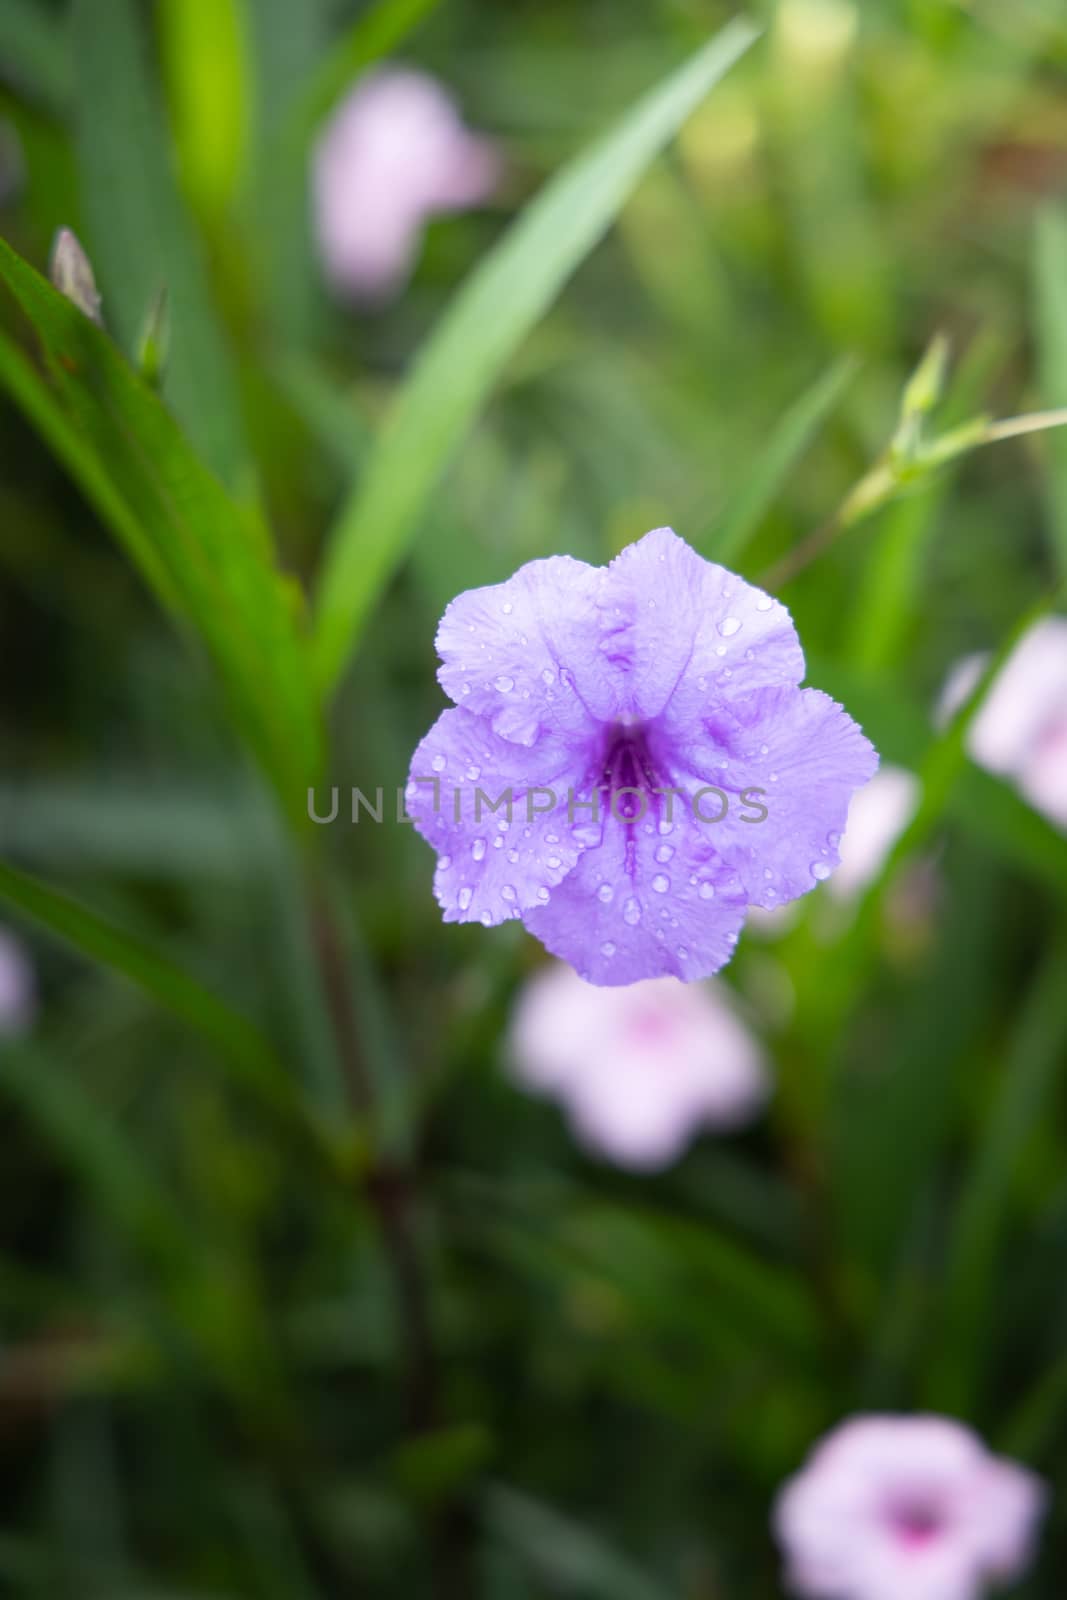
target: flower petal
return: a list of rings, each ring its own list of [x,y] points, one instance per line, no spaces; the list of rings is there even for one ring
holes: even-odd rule
[[[768,689],[732,703],[719,719],[705,719],[702,734],[690,738],[677,754],[682,764],[730,797],[725,816],[705,826],[712,844],[742,881],[750,903],[770,909],[810,891],[838,865],[840,840],[845,829],[851,793],[870,780],[877,768],[878,756],[860,728],[837,703],[819,690]],[[715,816],[722,803],[708,798],[700,802],[703,814]]]
[[[737,876],[725,868],[708,834],[675,802],[673,824],[665,822],[665,799],[652,797],[646,819],[633,823],[606,816],[601,843],[584,851],[573,871],[545,904],[524,915],[526,926],[551,952],[570,962],[586,981],[609,987],[670,974],[690,982],[720,969],[732,955],[744,917],[745,895]]]
[[[447,921],[480,921],[488,927],[543,903],[576,863],[587,839],[599,839],[599,830],[572,827],[567,813],[570,787],[581,798],[581,779],[571,777],[572,752],[557,740],[543,739],[532,750],[493,734],[486,720],[458,708],[443,712],[415,752],[406,794],[408,811],[421,835],[439,852],[433,889]]]
[[[604,604],[605,571],[565,556],[529,562],[504,583],[467,591],[450,603],[440,623],[436,644],[443,663],[437,675],[444,689],[463,709],[487,719],[499,737],[531,746],[544,730],[572,740],[590,737],[598,721],[612,720],[621,710],[620,675],[601,646],[612,625]]]
[[[608,600],[616,616],[629,612],[633,620],[625,643],[630,682],[628,711],[647,720],[666,712],[670,727],[689,727],[710,701],[749,693],[767,685],[798,685],[804,674],[804,657],[789,614],[780,603],[721,566],[704,560],[667,527],[653,531],[623,551],[609,567]]]

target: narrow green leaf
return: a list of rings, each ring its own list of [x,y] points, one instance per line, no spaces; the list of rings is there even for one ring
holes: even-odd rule
[[[214,1044],[233,1065],[242,1079],[276,1105],[291,1107],[295,1098],[287,1075],[258,1029],[136,936],[108,922],[93,911],[17,869],[0,862],[0,898],[90,960],[120,974]]]
[[[1067,216],[1050,210],[1040,215],[1036,234],[1034,258],[1034,279],[1040,388],[1043,404],[1052,407],[1067,406]],[[1057,430],[1044,441],[1048,470],[1049,513],[1052,537],[1060,571],[1067,577],[1067,435]]]
[[[441,0],[379,0],[358,16],[321,62],[308,86],[299,97],[291,118],[289,137],[300,143],[306,142],[316,127],[360,75],[378,60],[396,50],[419,23],[440,5]]]
[[[105,320],[129,355],[134,358],[147,313],[163,288],[167,290],[172,322],[172,350],[164,385],[164,396],[194,443],[231,488],[248,490],[248,454],[241,427],[237,387],[222,329],[216,316],[204,261],[175,183],[168,133],[156,84],[150,79],[145,41],[134,0],[72,0],[72,34],[79,68],[75,83],[76,139],[87,223],[85,240],[103,292]]]
[[[364,621],[412,539],[437,481],[515,349],[544,313],[569,276],[599,240],[645,168],[711,88],[755,40],[758,31],[746,21],[736,20],[672,75],[643,98],[609,134],[557,175],[468,279],[422,353],[384,429],[361,484],[343,510],[332,537],[319,590],[316,643],[318,673],[324,686],[335,684],[357,642]]]
[[[989,1346],[988,1304],[993,1293],[997,1260],[1005,1233],[1013,1182],[1028,1140],[1048,1113],[1067,1050],[1067,992],[1063,980],[1067,965],[1067,940],[1062,935],[1050,947],[1033,981],[1003,1063],[998,1093],[983,1122],[983,1136],[961,1196],[948,1259],[949,1264],[939,1325],[943,1354],[933,1373],[934,1399],[941,1409],[970,1411]]]
[[[192,451],[164,405],[117,351],[109,338],[0,240],[0,273],[34,326],[48,358],[53,387],[47,391],[15,349],[0,343],[0,376],[110,525],[166,606],[202,636],[223,680],[235,720],[275,784],[295,824],[305,819],[306,785],[314,782],[321,756],[321,727],[310,679],[308,653],[297,627],[293,587],[268,563],[263,532],[248,532],[252,518],[239,509]]]
[[[859,363],[847,357],[832,366],[786,410],[734,496],[709,533],[695,543],[709,559],[736,567],[755,532],[788,478],[838,404],[855,375]]]

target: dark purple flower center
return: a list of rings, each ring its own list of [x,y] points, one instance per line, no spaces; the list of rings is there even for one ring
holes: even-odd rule
[[[900,1542],[913,1549],[924,1548],[943,1531],[946,1520],[944,1510],[931,1501],[915,1500],[901,1500],[890,1509],[890,1519],[893,1530]]]
[[[643,724],[615,724],[608,732],[601,774],[599,781],[606,800],[614,796],[613,813],[621,820],[638,820],[649,812],[655,814],[659,802],[652,796],[655,790],[664,786],[658,776],[649,747],[648,728]]]

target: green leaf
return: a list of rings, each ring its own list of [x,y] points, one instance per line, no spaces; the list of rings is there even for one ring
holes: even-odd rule
[[[274,782],[293,822],[306,823],[306,786],[315,781],[321,758],[321,728],[310,678],[308,653],[296,625],[293,588],[268,562],[263,529],[250,531],[251,517],[240,510],[194,454],[164,405],[116,350],[110,339],[0,240],[0,272],[41,338],[55,385],[48,391],[14,347],[0,343],[0,378],[63,461],[98,512],[109,523],[165,606],[201,635],[224,682],[234,719]]]
[[[710,89],[755,40],[758,31],[746,21],[736,20],[628,112],[616,128],[554,177],[469,278],[421,354],[386,425],[360,485],[343,510],[332,537],[319,590],[316,639],[317,669],[323,685],[334,686],[357,642],[364,621],[415,534],[435,485],[513,352],[550,305],[563,284],[604,233],[644,169]]]
[[[234,1067],[240,1079],[274,1106],[292,1111],[297,1099],[284,1069],[257,1028],[135,935],[113,925],[93,911],[13,867],[0,862],[0,898],[87,958],[122,975],[211,1042]]]
[[[292,113],[289,136],[304,145],[316,127],[364,71],[378,60],[396,50],[420,22],[440,5],[441,0],[379,0],[358,16],[321,62],[306,89],[302,92]]]
[[[1040,388],[1044,405],[1058,407],[1067,405],[1067,217],[1051,210],[1040,215],[1036,234],[1034,258],[1034,279]],[[1052,536],[1060,571],[1067,577],[1067,435],[1056,431],[1044,443],[1048,464],[1049,509]]]
[[[998,1256],[1005,1233],[1014,1180],[1028,1140],[1049,1114],[1067,1050],[1067,991],[1063,980],[1067,965],[1067,940],[1062,935],[1050,947],[1030,989],[1002,1065],[998,1092],[983,1121],[983,1136],[961,1196],[949,1254],[943,1308],[937,1323],[941,1334],[941,1359],[934,1368],[932,1401],[941,1409],[970,1411],[974,1404],[974,1392],[990,1347],[988,1309],[994,1289]]]
[[[149,76],[146,46],[134,0],[72,0],[72,34],[79,68],[75,86],[76,140],[87,225],[85,241],[103,293],[105,322],[133,358],[150,308],[166,288],[172,326],[171,352],[164,384],[164,397],[206,460],[232,489],[247,490],[250,484],[248,453],[243,437],[236,382],[223,332],[214,310],[205,264],[174,179],[168,134],[156,85]]]
[[[728,566],[736,566],[755,532],[788,478],[838,404],[857,371],[858,363],[848,356],[828,369],[787,409],[772,430],[770,438],[746,474],[745,479],[710,532],[695,543],[708,558]]]

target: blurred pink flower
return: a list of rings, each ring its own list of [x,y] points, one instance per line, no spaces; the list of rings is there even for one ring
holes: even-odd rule
[[[968,749],[973,760],[994,774],[1012,779],[1024,797],[1061,829],[1067,829],[1067,617],[1047,617],[1034,624],[1019,641],[994,682],[969,730]],[[966,700],[984,668],[986,657],[978,653],[957,663],[948,677],[938,709],[945,720]]]
[[[875,879],[897,839],[911,821],[919,802],[921,785],[915,775],[903,768],[884,764],[868,784],[853,795],[840,848],[840,864],[827,886],[836,898],[851,899]]]
[[[562,963],[542,969],[525,987],[513,1016],[511,1046],[515,1075],[526,1087],[552,1095],[564,1105],[576,1135],[592,1150],[625,1167],[648,1171],[671,1164],[700,1126],[729,1129],[752,1117],[769,1092],[760,1047],[731,1007],[725,983],[686,984],[670,976],[615,988],[588,984]]]
[[[367,76],[340,105],[328,123],[314,155],[313,190],[316,231],[326,271],[338,291],[361,299],[380,300],[400,289],[410,272],[423,226],[435,214],[461,210],[486,200],[499,177],[500,161],[491,143],[466,131],[450,94],[432,78],[410,69],[386,68]]]
[[[25,1032],[32,1022],[35,1011],[35,987],[32,968],[22,946],[10,933],[0,928],[0,1038],[9,1038]]]
[[[824,1439],[780,1494],[775,1513],[776,1532],[787,1559],[786,1580],[793,1593],[815,1600],[977,1600],[993,1584],[1021,1577],[1032,1555],[1046,1492],[1038,1479],[1022,1466],[990,1454],[972,1431],[955,1421],[936,1416],[871,1416],[852,1418]]]

